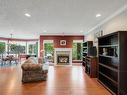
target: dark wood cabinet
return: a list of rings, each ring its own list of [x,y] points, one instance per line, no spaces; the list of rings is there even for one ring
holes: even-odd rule
[[[97,57],[92,56],[88,56],[84,59],[86,60],[85,72],[92,78],[96,78],[97,76]]]
[[[127,57],[127,31],[117,31],[119,32],[112,33],[98,38],[98,55],[99,57],[98,62],[99,60],[98,67],[98,81],[102,84],[114,95],[127,95]]]
[[[83,58],[82,65],[85,66],[86,62],[85,57],[88,56],[89,52],[89,48],[93,46],[93,41],[86,41],[88,42],[83,42]]]
[[[85,72],[92,78],[96,78],[97,76],[97,57],[96,56],[92,56],[96,54],[93,52],[97,52],[95,50],[95,47],[93,47],[93,41],[86,41],[88,42],[84,42],[83,45],[83,63],[82,64],[85,68]]]

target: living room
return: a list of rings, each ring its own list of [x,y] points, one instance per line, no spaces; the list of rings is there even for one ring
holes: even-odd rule
[[[127,37],[127,0],[93,0],[95,1],[87,0],[26,0],[11,0],[13,1],[5,0],[0,0],[0,66],[0,95],[60,95],[78,95],[76,94],[85,95],[127,95],[127,67],[126,63],[127,61],[126,56],[127,56],[126,52],[127,44],[126,45]]]

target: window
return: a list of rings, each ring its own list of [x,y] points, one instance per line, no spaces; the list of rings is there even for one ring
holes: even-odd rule
[[[6,45],[5,42],[0,42],[0,54],[5,53],[6,49]]]
[[[82,47],[82,41],[80,42],[81,41],[76,41],[74,42],[73,40],[73,44],[72,55],[72,59],[75,60],[82,60],[82,49],[83,45]]]
[[[54,51],[53,44],[53,43],[44,43],[44,47],[45,55],[46,56],[51,54],[52,56]]]
[[[18,54],[22,53],[25,54],[25,46],[23,46],[15,44],[11,44],[10,47],[10,53],[13,54]]]
[[[22,41],[15,41],[9,40],[9,43],[6,45],[8,45],[7,54],[11,54],[17,57],[21,54],[26,54],[26,42]]]
[[[38,42],[34,42],[36,43],[32,43],[28,45],[29,49],[28,50],[29,54],[36,55],[37,57],[38,53]]]
[[[44,40],[44,56],[46,57],[47,61],[53,63],[54,59],[54,47],[53,40]]]

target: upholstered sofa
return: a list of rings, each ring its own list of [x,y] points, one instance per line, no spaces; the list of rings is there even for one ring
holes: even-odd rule
[[[43,70],[45,69],[43,69],[43,64],[40,64],[34,63],[34,61],[30,59],[28,59],[21,65],[22,71],[22,82],[24,83],[29,82],[33,82],[37,81],[46,80],[47,78],[48,69]]]

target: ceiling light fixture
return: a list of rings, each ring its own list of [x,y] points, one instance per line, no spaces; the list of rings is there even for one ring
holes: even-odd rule
[[[101,17],[101,14],[96,14],[96,17]]]
[[[42,32],[46,33],[48,31],[45,30]]]
[[[83,30],[81,30],[80,33],[83,33]]]
[[[31,17],[31,15],[27,13],[25,13],[26,18],[27,17]]]

